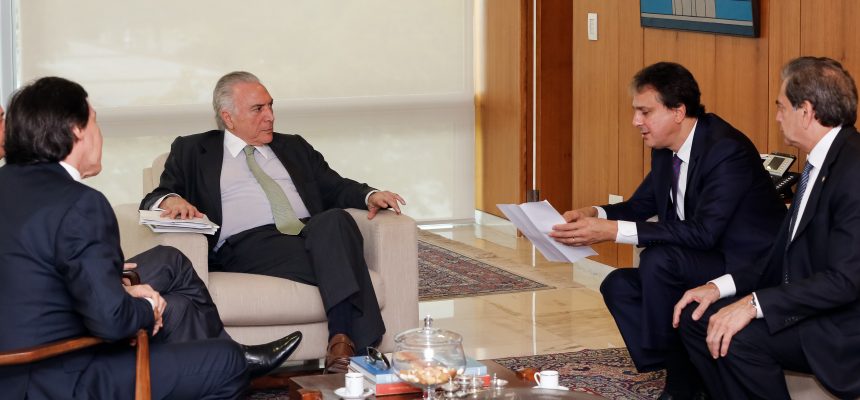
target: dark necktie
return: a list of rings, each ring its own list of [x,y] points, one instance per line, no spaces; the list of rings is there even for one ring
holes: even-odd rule
[[[683,161],[675,153],[672,158],[673,176],[671,196],[672,204],[675,204],[675,208],[674,210],[677,216],[677,207],[681,206],[677,202],[677,198],[679,181],[681,166]]]
[[[793,239],[793,233],[799,216],[800,204],[803,198],[809,178],[812,166],[807,160],[800,178],[795,196],[790,209],[790,222],[789,226],[788,239],[786,242],[786,250]],[[790,279],[790,275],[787,267],[788,263],[783,262],[784,283],[789,283]]]
[[[799,215],[800,205],[807,187],[810,172],[813,167],[808,161],[804,167],[797,188],[796,194],[791,206],[791,210],[790,214],[791,216],[789,228],[789,243],[793,238],[793,234],[797,221]]]
[[[296,216],[287,197],[281,187],[268,175],[263,171],[254,158],[255,147],[248,145],[243,150],[246,156],[247,165],[262,188],[270,204],[276,227],[280,232],[289,235],[297,235],[302,229],[304,225]]]

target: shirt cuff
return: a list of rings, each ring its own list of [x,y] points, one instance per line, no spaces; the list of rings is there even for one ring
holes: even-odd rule
[[[736,295],[736,286],[732,277],[729,273],[724,275],[710,281],[709,282],[714,284],[718,288],[720,295],[720,299]]]
[[[369,208],[368,200],[369,202],[369,197],[374,193],[379,192],[379,190],[375,190],[375,189],[367,193],[366,197],[365,198],[365,203]]]
[[[154,300],[151,299],[147,297],[143,297],[143,299],[147,300],[151,305],[154,311],[155,308],[155,305]]]
[[[174,193],[170,193],[165,195],[160,198],[155,202],[153,204],[150,208],[150,210],[155,211],[162,211],[164,210],[159,207],[163,200],[167,198],[168,197],[174,196],[178,196],[179,195]]]
[[[598,214],[598,218],[603,219],[607,219],[607,215],[605,210],[601,207],[597,206],[591,206],[596,209]]]
[[[752,295],[754,299],[755,303],[756,313],[756,319],[760,319],[764,317],[762,309],[755,292],[753,292]]]
[[[625,244],[638,245],[638,232],[637,227],[635,222],[627,221],[622,221],[618,220],[617,223],[617,228],[616,243]]]

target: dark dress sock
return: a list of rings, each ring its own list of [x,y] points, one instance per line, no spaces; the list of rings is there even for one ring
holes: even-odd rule
[[[353,313],[353,305],[348,301],[343,301],[330,308],[327,312],[329,335],[329,341],[335,334],[345,334],[351,337],[351,321]]]

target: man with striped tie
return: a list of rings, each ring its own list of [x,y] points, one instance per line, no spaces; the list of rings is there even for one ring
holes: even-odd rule
[[[680,327],[683,339],[712,396],[723,399],[765,398],[770,399],[789,399],[783,369],[814,374],[825,387],[840,398],[857,398],[860,394],[860,247],[860,136],[853,126],[856,120],[857,92],[854,81],[840,63],[828,58],[802,57],[788,63],[782,70],[776,117],[786,142],[808,155],[793,203],[768,257],[756,263],[757,268],[733,272],[687,292],[675,307],[673,324]]]

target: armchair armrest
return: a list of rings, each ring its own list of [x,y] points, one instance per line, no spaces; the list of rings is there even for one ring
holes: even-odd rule
[[[139,224],[138,204],[121,204],[114,207],[120,231],[121,247],[126,258],[139,254],[158,245],[171,246],[177,248],[191,261],[198,276],[208,287],[208,244],[204,235],[195,233],[155,233],[147,227]]]
[[[405,215],[398,215],[391,211],[382,210],[371,220],[367,220],[367,210],[347,209],[356,222],[364,240],[364,255],[369,268],[382,276],[386,303],[382,311],[387,331],[380,346],[380,350],[389,351],[393,349],[393,338],[398,332],[416,327],[418,323],[418,277],[417,254],[417,226],[413,219]]]

